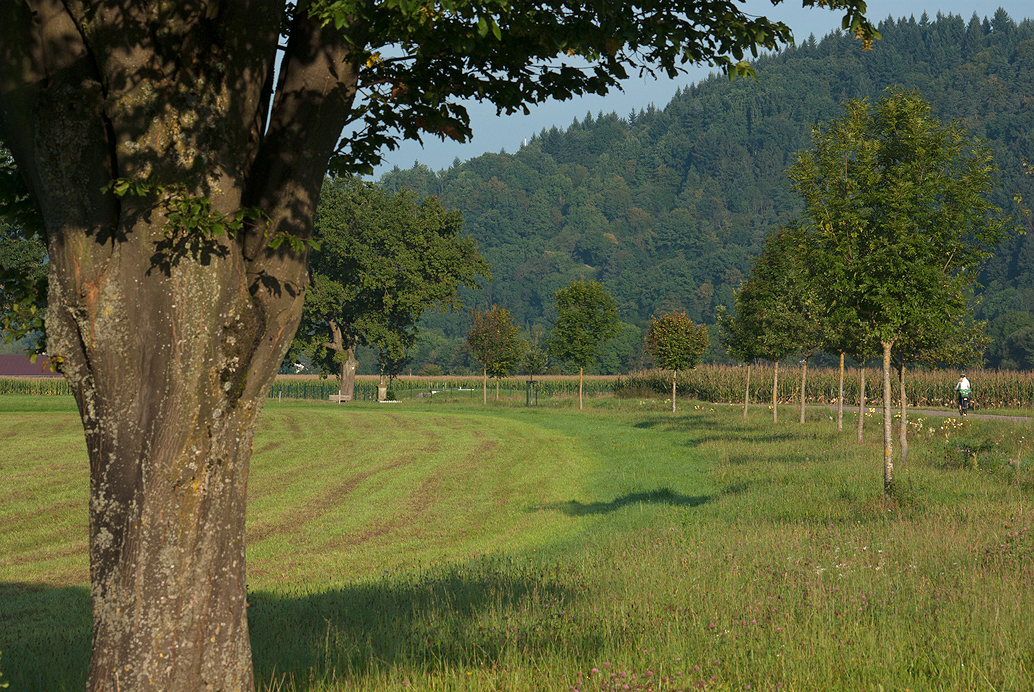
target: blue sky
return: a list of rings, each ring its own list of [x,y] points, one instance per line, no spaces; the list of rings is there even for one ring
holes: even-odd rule
[[[423,144],[411,141],[403,142],[397,151],[386,152],[383,164],[376,169],[375,178],[397,166],[406,170],[419,161],[436,171],[449,168],[456,158],[465,161],[487,152],[518,151],[525,139],[553,126],[565,129],[576,119],[582,120],[587,112],[617,113],[625,116],[652,103],[659,108],[666,106],[678,88],[705,79],[712,69],[705,66],[693,68],[676,80],[631,78],[624,83],[624,90],[603,97],[591,96],[560,102],[551,102],[532,107],[529,115],[496,116],[494,107],[473,102],[468,104],[474,136],[469,143],[442,142],[432,137],[426,138]],[[918,20],[925,10],[931,19],[938,13],[961,15],[967,22],[975,11],[981,18],[993,16],[998,7],[1003,7],[1015,21],[1034,16],[1029,0],[1005,0],[995,3],[986,3],[973,0],[941,0],[931,3],[920,0],[874,0],[868,3],[867,15],[874,20],[913,16]],[[748,12],[764,15],[784,21],[791,27],[798,43],[813,33],[818,39],[840,26],[842,15],[834,11],[802,8],[799,0],[788,0],[775,8],[763,0],[749,0],[745,3]]]

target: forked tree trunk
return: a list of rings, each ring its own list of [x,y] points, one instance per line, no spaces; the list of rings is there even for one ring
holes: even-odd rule
[[[744,397],[743,418],[745,420],[747,419],[747,415],[749,402],[750,382],[751,370],[751,363],[747,363],[747,369],[746,384]]]
[[[838,395],[837,418],[837,432],[843,432],[843,417],[844,395],[844,379],[845,369],[844,365],[845,359],[845,354],[841,350],[839,361],[839,384]]]
[[[353,346],[344,350],[345,356],[341,363],[340,378],[340,392],[343,401],[354,401],[354,395],[355,379],[358,362],[355,357],[355,347]]]
[[[898,371],[900,403],[900,418],[899,431],[900,459],[902,468],[906,468],[908,455],[907,424],[907,402],[905,384],[905,369],[903,361],[899,366]]]
[[[893,433],[892,410],[891,371],[891,356],[892,342],[882,342],[883,350],[883,409],[884,419],[883,423],[884,443],[884,493],[889,496],[892,488],[894,459],[893,458]]]
[[[252,439],[259,413],[299,322],[307,279],[306,252],[285,244],[276,252],[267,247],[272,236],[310,237],[319,189],[353,97],[359,66],[334,34],[300,13],[283,57],[279,88],[284,97],[268,108],[281,16],[258,3],[232,2],[202,12],[192,3],[168,3],[159,13],[133,9],[125,2],[88,15],[82,4],[39,0],[1,4],[0,116],[7,141],[42,216],[49,258],[47,348],[72,388],[84,425],[90,468],[89,540],[94,645],[86,688],[92,692],[145,690],[246,692],[254,687],[246,609],[245,504]],[[211,228],[170,225],[172,206],[185,199],[206,200],[224,220],[247,208],[261,212],[263,222],[234,234],[211,235]],[[119,178],[144,186],[143,194],[115,197]]]
[[[336,357],[340,357],[339,384],[339,401],[353,401],[355,375],[357,362],[354,356],[355,350],[355,344],[346,347],[344,340],[344,333],[337,321],[330,319],[331,340],[323,344],[325,348],[333,352]]]
[[[778,376],[779,362],[775,360],[774,365],[773,387],[772,394],[772,400],[773,422],[778,423]]]
[[[859,369],[860,382],[857,429],[857,440],[859,443],[863,442],[863,434],[865,407],[866,403],[865,390],[865,368],[863,364]]]

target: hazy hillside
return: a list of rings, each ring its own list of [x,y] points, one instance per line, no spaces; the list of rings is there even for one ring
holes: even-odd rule
[[[758,81],[713,77],[678,94],[665,109],[646,108],[627,114],[590,114],[564,128],[545,130],[514,154],[487,154],[436,173],[422,166],[385,174],[380,182],[391,189],[408,186],[421,195],[434,194],[464,214],[467,229],[493,267],[494,281],[484,291],[464,295],[468,307],[501,304],[527,329],[551,327],[552,293],[575,277],[601,280],[617,298],[623,322],[642,328],[653,313],[685,308],[693,319],[711,323],[716,305],[729,305],[769,229],[797,214],[798,202],[788,190],[783,172],[797,150],[807,147],[812,125],[842,115],[840,104],[847,98],[878,96],[887,85],[917,89],[941,118],[958,118],[992,145],[1003,172],[998,204],[1012,211],[1015,191],[1034,200],[1034,180],[1022,178],[1022,159],[1034,160],[1034,22],[1015,22],[1001,9],[991,18],[944,16],[886,20],[879,26],[884,38],[869,51],[839,32],[758,61]],[[999,343],[989,355],[996,366],[1008,338],[1026,329],[1034,359],[1034,237],[1022,236],[1004,245],[984,272],[985,294],[981,309]],[[454,341],[465,329],[465,315],[431,316],[424,322],[444,359],[459,363]],[[610,357],[611,367],[624,368],[636,361],[634,338]],[[426,341],[414,365],[441,358],[429,354]]]

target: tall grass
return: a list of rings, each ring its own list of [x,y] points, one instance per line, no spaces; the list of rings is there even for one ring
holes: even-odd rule
[[[249,617],[258,685],[265,690],[773,690],[1028,690],[1034,675],[1034,522],[1031,424],[915,417],[908,466],[899,469],[892,498],[883,498],[880,426],[871,424],[862,445],[839,435],[825,411],[811,411],[807,422],[774,424],[761,410],[744,422],[736,408],[691,402],[676,416],[658,399],[608,398],[578,412],[554,400],[534,408],[407,401],[395,406],[287,403],[267,407],[258,431],[249,489]],[[0,504],[0,663],[14,690],[81,689],[87,663],[90,620],[85,560],[67,552],[85,550],[85,450],[68,436],[77,423],[73,406],[41,411],[37,398],[0,398],[0,440],[22,440],[22,431],[54,430],[27,440],[3,461],[0,492],[19,501]]]

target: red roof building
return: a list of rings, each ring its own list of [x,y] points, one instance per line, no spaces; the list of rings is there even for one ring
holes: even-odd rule
[[[38,356],[34,364],[28,356],[19,354],[0,354],[0,377],[61,377],[59,373],[52,372],[45,356]]]

